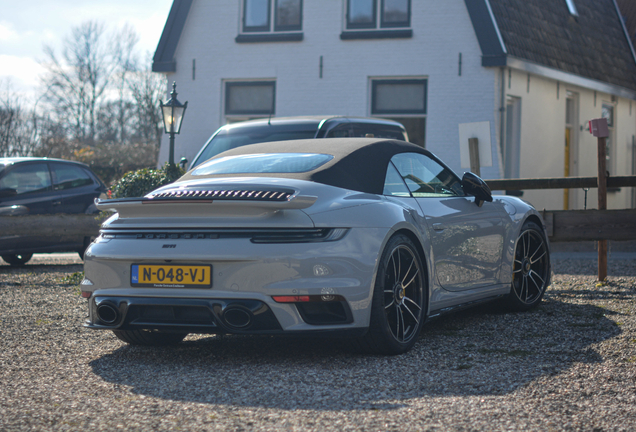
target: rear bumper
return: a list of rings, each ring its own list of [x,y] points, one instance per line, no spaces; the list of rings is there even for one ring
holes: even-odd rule
[[[228,334],[326,334],[333,335],[337,333],[349,336],[359,335],[365,333],[366,328],[350,328],[353,320],[351,311],[346,302],[327,302],[323,308],[315,307],[307,311],[303,311],[303,306],[298,306],[299,312],[307,324],[311,324],[311,330],[299,331],[285,331],[269,306],[263,301],[251,299],[159,298],[147,297],[97,296],[89,298],[89,316],[83,326],[91,329],[120,330],[153,329],[171,332],[189,333]]]
[[[206,309],[191,309],[192,314],[200,314],[208,320],[192,323],[186,320],[184,324],[209,333],[232,332],[294,332],[368,327],[377,254],[386,230],[375,228],[371,229],[352,229],[343,240],[312,243],[270,244],[253,243],[247,238],[163,239],[105,239],[101,237],[88,248],[85,261],[85,279],[82,283],[82,291],[90,296],[89,304],[94,313],[95,299],[110,298],[119,309],[122,300],[125,305],[119,313],[126,317],[128,307],[149,302],[144,316],[160,313],[159,306],[174,308],[175,323],[190,313],[186,307]],[[132,286],[133,265],[163,265],[212,266],[212,285],[207,288],[160,286]],[[222,313],[232,301],[242,308],[241,303],[252,301],[265,305],[274,316],[279,328],[254,325],[249,329],[237,329],[224,326]],[[324,296],[341,296],[347,303],[339,310],[328,308],[324,310],[313,302],[307,306],[274,301],[273,296]],[[127,318],[117,325],[141,327],[142,321]],[[350,319],[335,321],[328,316],[335,314],[350,314]],[[143,321],[145,326],[168,326],[166,322]],[[101,328],[102,323],[91,318],[89,328]],[[153,313],[150,303],[158,306]],[[164,249],[163,244],[176,247]]]

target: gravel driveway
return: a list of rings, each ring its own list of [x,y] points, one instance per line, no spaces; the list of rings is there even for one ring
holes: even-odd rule
[[[108,332],[89,331],[81,327],[87,301],[79,297],[79,290],[64,279],[83,268],[73,254],[44,259],[38,258],[20,270],[0,264],[0,430],[140,430],[231,430],[404,431],[441,430],[636,430],[636,259],[611,259],[608,285],[596,286],[594,260],[555,259],[553,283],[541,307],[530,313],[502,314],[488,306],[444,317],[425,326],[418,343],[410,353],[395,357],[365,356],[350,352],[345,341],[261,337],[213,336],[190,336],[177,348],[128,347]]]

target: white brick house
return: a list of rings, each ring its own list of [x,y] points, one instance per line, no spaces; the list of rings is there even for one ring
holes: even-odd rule
[[[211,134],[222,124],[253,117],[311,115],[377,116],[396,119],[406,125],[411,140],[433,151],[460,174],[468,169],[461,167],[459,124],[489,122],[491,166],[481,167],[483,178],[526,177],[594,176],[596,164],[593,139],[580,129],[586,119],[612,114],[615,123],[610,151],[612,175],[631,175],[634,150],[631,144],[636,131],[636,104],[636,61],[613,0],[382,0],[175,0],[154,58],[153,70],[166,74],[169,85],[176,81],[180,101],[189,101],[181,133],[176,139],[175,159],[192,159]],[[590,36],[585,28],[600,14],[611,37],[605,36],[613,45],[614,61],[599,57],[609,69],[616,70],[610,77],[586,64],[558,63],[578,56],[563,56],[563,51],[577,50]],[[559,209],[567,202],[570,208],[582,207],[582,192],[555,190],[542,192],[526,191],[524,196],[540,208]],[[531,39],[523,40],[520,34],[545,34],[547,26],[557,32],[566,29],[576,40],[562,48]],[[624,190],[609,194],[609,208],[631,207],[631,194]],[[168,160],[167,136],[160,151],[160,164]],[[604,46],[588,46],[592,59]],[[561,24],[545,19],[548,10]],[[547,12],[532,19],[532,9]],[[596,202],[594,193],[589,195],[588,205]],[[566,134],[570,137],[567,150],[563,147]]]

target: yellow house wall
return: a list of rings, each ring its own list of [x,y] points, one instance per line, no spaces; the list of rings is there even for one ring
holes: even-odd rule
[[[583,176],[597,176],[597,139],[587,131],[587,123],[590,119],[602,117],[602,103],[607,102],[614,104],[615,125],[615,141],[614,145],[615,159],[611,175],[632,175],[632,138],[636,133],[636,101],[615,97],[613,102],[612,95],[591,90],[531,74],[528,83],[528,73],[512,70],[511,74],[506,73],[505,94],[521,98],[521,133],[520,178],[564,177],[565,151],[566,95],[568,90],[577,93],[579,97],[578,154],[578,167],[571,167],[574,172],[570,175]],[[559,210],[564,208],[564,197],[563,188],[554,190],[530,190],[524,191],[523,199],[529,201],[539,209]],[[631,188],[622,188],[619,192],[608,192],[608,208],[613,209],[629,208],[631,204]],[[570,208],[584,208],[584,190],[569,190],[575,197],[575,206]],[[590,189],[587,196],[587,208],[597,208],[597,189]]]

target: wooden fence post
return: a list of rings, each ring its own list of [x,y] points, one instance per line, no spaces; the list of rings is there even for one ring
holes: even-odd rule
[[[608,125],[606,117],[590,120],[590,132],[598,139],[597,147],[598,159],[598,210],[606,210],[607,206],[607,185],[606,162],[606,139],[609,135]],[[598,240],[598,281],[604,281],[607,276],[607,240]]]

